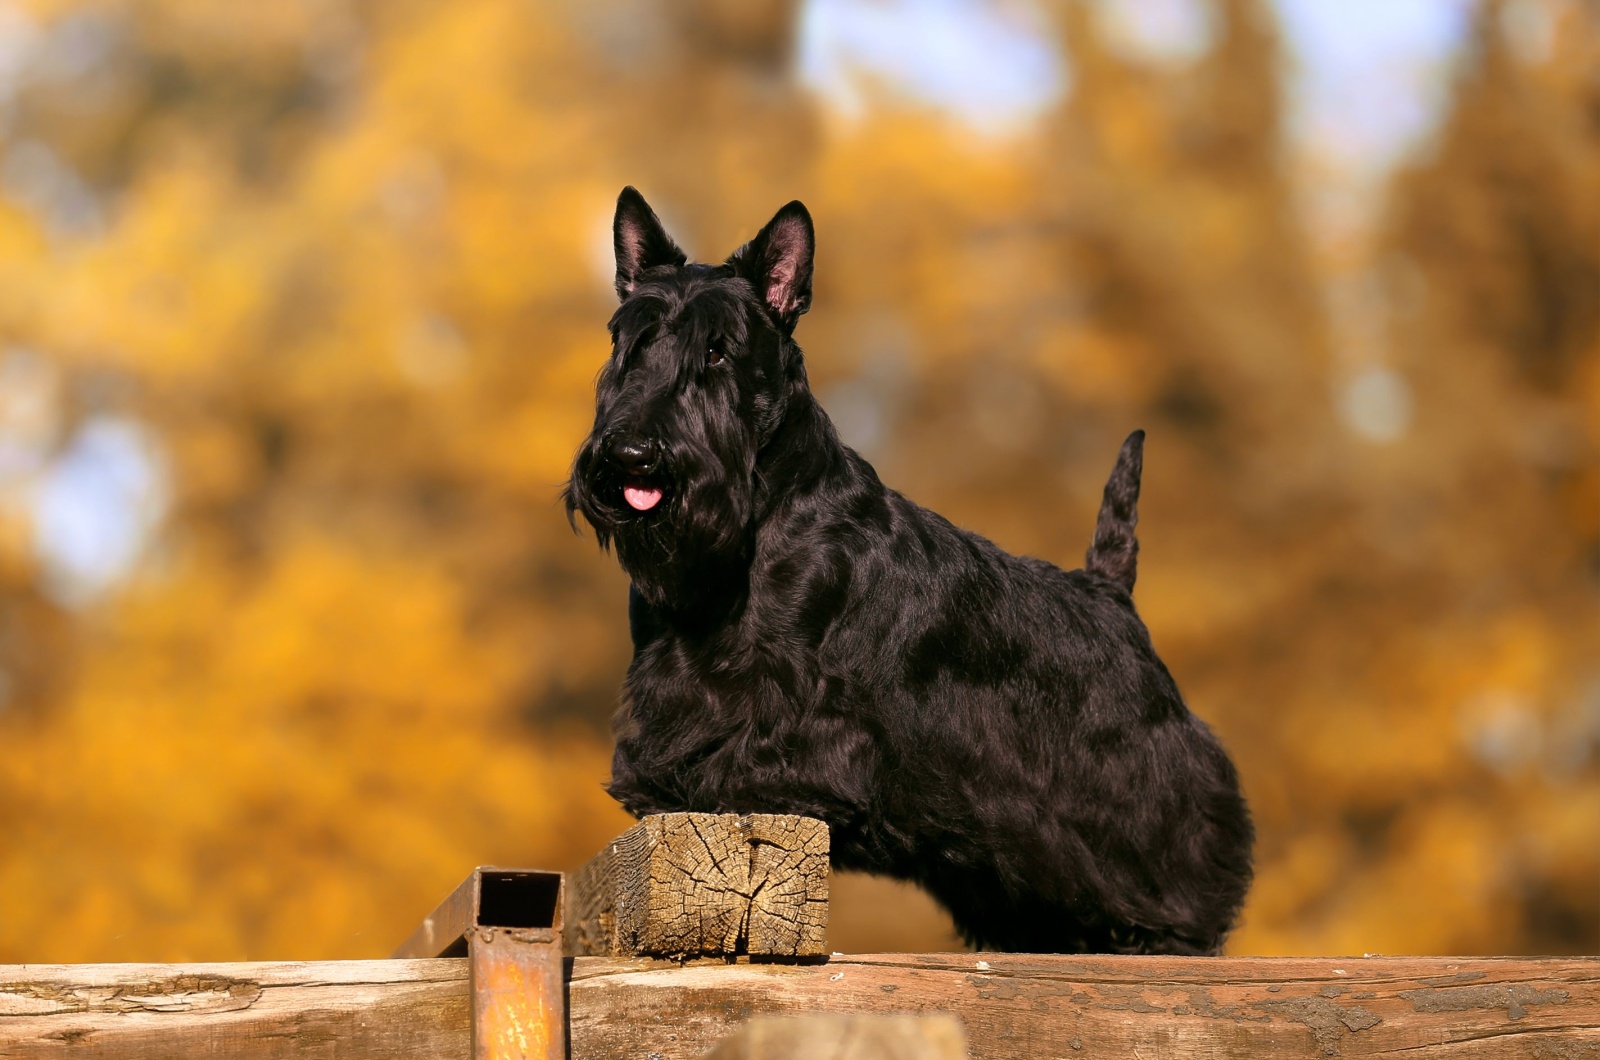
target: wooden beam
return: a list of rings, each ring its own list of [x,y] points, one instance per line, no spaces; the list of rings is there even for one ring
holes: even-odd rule
[[[819,965],[705,964],[676,968],[621,961],[576,961],[569,993],[574,1060],[614,1060],[654,1053],[667,1060],[700,1056],[742,1020],[755,1016],[832,1012],[951,1013],[964,1023],[973,1060],[1203,1057],[1207,1060],[1312,1060],[1406,1055],[1433,1060],[1600,1060],[1600,959],[1356,959],[1089,957],[987,954],[892,954],[840,957]]]
[[[414,1057],[465,1060],[470,1056],[468,963],[464,958],[286,963],[50,965],[0,966],[0,1056],[9,1060],[70,1057],[76,1060],[170,1060],[175,1057],[238,1060],[282,1060],[334,1056],[355,1060]]]
[[[801,816],[676,813],[648,816],[617,838],[569,881],[566,950],[574,955],[691,957],[745,955],[788,958],[826,956],[829,838],[825,823]]]
[[[898,1015],[824,1015],[791,1017],[759,1017],[746,1022],[705,1055],[706,1060],[936,1060],[968,1060],[965,1039],[959,1020],[947,1015],[914,1016]]]
[[[572,1060],[688,1060],[702,1055],[751,1016],[818,1013],[950,1013],[963,1021],[973,1060],[1201,1057],[1211,1060],[1312,1060],[1406,1055],[1431,1060],[1600,1060],[1600,958],[1537,959],[1421,958],[1321,959],[1086,957],[962,953],[861,955],[808,964],[700,962],[682,966],[662,961],[579,958],[570,968],[569,1003]],[[0,966],[0,1057],[28,1059],[65,1056],[133,1060],[179,1056],[266,1060],[338,1056],[346,1060],[464,1060],[470,1054],[467,961],[438,959],[283,964]]]

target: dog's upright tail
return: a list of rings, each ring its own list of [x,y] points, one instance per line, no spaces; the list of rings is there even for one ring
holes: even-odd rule
[[[1130,434],[1124,442],[1105,488],[1094,537],[1086,556],[1085,569],[1115,582],[1131,593],[1135,582],[1138,545],[1135,532],[1142,465],[1142,449],[1145,433],[1142,429]]]

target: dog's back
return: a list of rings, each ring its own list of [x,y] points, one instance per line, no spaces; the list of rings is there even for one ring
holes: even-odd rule
[[[1233,767],[1207,727],[1187,709],[1130,600],[1137,543],[1132,534],[1142,436],[1130,436],[1116,465],[1085,570],[1064,571],[1044,561],[1014,556],[890,491],[889,533],[875,520],[833,528],[868,576],[856,598],[840,607],[814,653],[821,681],[837,701],[842,689],[859,724],[885,733],[870,783],[875,802],[835,840],[841,866],[915,878],[946,905],[970,942],[995,949],[1207,953],[1218,950],[1248,890],[1253,832]]]

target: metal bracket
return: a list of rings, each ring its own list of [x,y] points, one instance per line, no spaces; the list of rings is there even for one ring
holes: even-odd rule
[[[544,871],[479,867],[430,914],[393,956],[397,958],[469,957],[472,1000],[473,1060],[564,1060],[567,1028],[562,949],[563,874]]]

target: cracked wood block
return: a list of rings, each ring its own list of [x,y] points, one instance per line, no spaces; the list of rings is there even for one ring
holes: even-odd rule
[[[819,820],[789,815],[676,813],[648,816],[614,840],[571,880],[565,946],[574,955],[686,957],[746,955],[771,958],[825,957],[829,861],[828,827]]]
[[[760,1017],[746,1022],[705,1055],[705,1060],[813,1060],[822,1056],[830,1060],[967,1060],[968,1054],[960,1020],[948,1015],[893,1015],[825,1014],[793,1017]]]

